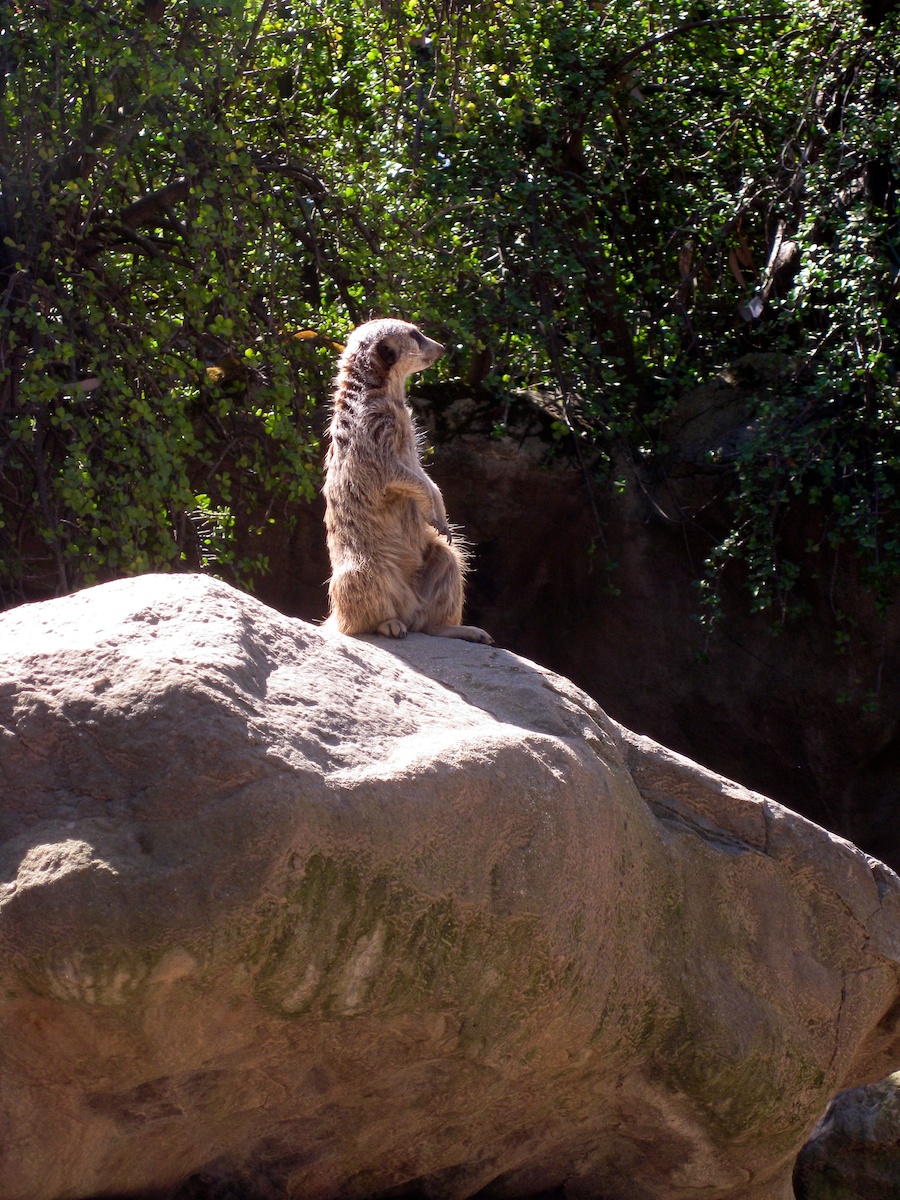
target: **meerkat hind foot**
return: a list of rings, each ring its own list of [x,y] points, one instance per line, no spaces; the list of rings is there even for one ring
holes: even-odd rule
[[[485,631],[477,627],[462,625],[446,625],[425,630],[430,635],[457,639],[489,645],[494,645],[494,639]]]
[[[405,624],[398,619],[391,618],[385,621],[380,624],[377,629],[377,633],[383,636],[400,639],[405,638],[408,632]]]

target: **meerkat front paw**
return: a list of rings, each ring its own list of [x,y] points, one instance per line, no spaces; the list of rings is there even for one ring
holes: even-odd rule
[[[461,625],[428,626],[423,630],[429,635],[462,640],[489,645],[494,645],[494,639],[485,631],[478,627]]]
[[[378,627],[377,631],[380,635],[393,638],[401,639],[407,637],[407,627],[398,619],[393,618],[382,622]]]
[[[462,626],[459,628],[465,632],[460,635],[466,640],[487,645],[494,645],[494,639],[485,631],[479,627],[467,626]]]

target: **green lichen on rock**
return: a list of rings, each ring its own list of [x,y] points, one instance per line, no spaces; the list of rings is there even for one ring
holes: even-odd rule
[[[315,853],[285,882],[283,896],[259,908],[256,931],[244,959],[252,969],[259,1001],[285,1014],[352,1015],[372,1001],[392,1011],[412,1010],[426,999],[453,1007],[465,1004],[472,1012],[466,1026],[470,1038],[479,1042],[492,1029],[498,1034],[515,1024],[515,1012],[537,1002],[552,986],[553,978],[548,955],[543,951],[536,918],[529,914],[493,917],[448,895],[430,900],[400,881],[400,871],[374,865],[362,855],[339,858]]]
[[[704,1117],[711,1136],[725,1146],[740,1132],[742,1136],[765,1136],[772,1147],[790,1150],[809,1123],[809,1113],[803,1099],[821,1085],[821,1069],[804,1055],[797,1045],[778,1035],[780,1025],[776,1015],[766,1022],[758,1013],[725,1025],[702,1007],[683,998],[678,1020],[653,1056],[654,1070],[679,1094],[686,1096]]]
[[[56,953],[43,955],[23,967],[20,977],[29,991],[38,996],[79,1004],[103,1007],[123,1007],[142,995],[156,961],[149,955],[143,956],[131,950],[111,947],[96,948],[71,946],[59,949]]]
[[[385,870],[374,871],[363,855],[350,855],[340,858],[314,852],[303,865],[298,878],[296,870],[284,882],[282,895],[259,909],[255,934],[250,940],[245,958],[254,972],[257,995],[262,1002],[292,1015],[315,1009],[326,1013],[342,1007],[341,996],[353,984],[347,973],[360,982],[358,969],[354,975],[354,962],[369,951],[364,973],[368,980],[365,990],[370,990],[374,974],[396,934],[386,915],[403,910],[396,895],[388,902],[392,881]],[[355,1000],[361,999],[356,986]]]

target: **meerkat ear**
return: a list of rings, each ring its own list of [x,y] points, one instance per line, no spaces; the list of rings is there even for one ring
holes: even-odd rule
[[[379,357],[386,366],[390,367],[395,364],[399,356],[397,351],[389,345],[387,341],[383,340],[376,344],[376,351]]]

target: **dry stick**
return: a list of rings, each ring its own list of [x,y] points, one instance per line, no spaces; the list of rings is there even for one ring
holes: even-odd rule
[[[775,235],[762,277],[762,282],[755,290],[750,300],[742,302],[738,308],[739,315],[747,322],[757,319],[761,315],[773,287],[775,278],[775,266],[784,241],[786,229],[786,223],[785,219],[779,219]]]

